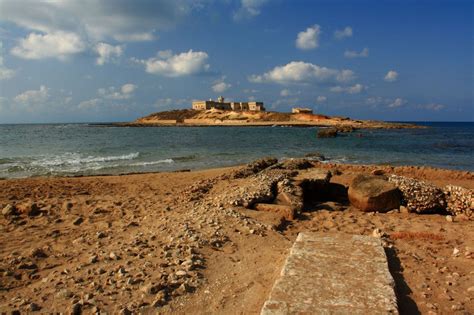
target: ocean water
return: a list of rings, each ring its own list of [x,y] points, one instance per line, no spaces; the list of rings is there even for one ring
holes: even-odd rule
[[[340,137],[329,139],[319,139],[315,136],[318,128],[279,127],[167,127],[147,128],[125,127],[108,127],[85,124],[44,124],[22,125],[0,125],[0,178],[15,178],[39,176],[110,174],[165,171],[185,169],[201,169],[242,164],[264,156],[273,156],[284,159],[303,156],[308,153],[320,152],[331,162],[350,163],[404,165],[420,165],[474,171],[474,123],[434,123],[426,122],[427,129],[385,130],[362,130]]]

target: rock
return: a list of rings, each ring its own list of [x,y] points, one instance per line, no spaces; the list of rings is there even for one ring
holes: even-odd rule
[[[295,210],[291,207],[286,205],[268,204],[262,203],[258,203],[254,205],[254,208],[259,211],[272,212],[280,215],[286,219],[287,220],[293,220],[295,216]]]
[[[9,216],[17,215],[18,213],[16,207],[10,204],[7,204],[2,210],[2,215],[6,217]]]
[[[406,214],[410,212],[408,208],[402,205],[399,207],[400,214],[401,213],[402,213]]]
[[[453,217],[450,215],[448,215],[445,217],[447,222],[453,222]]]
[[[65,212],[67,212],[71,210],[73,206],[73,203],[72,203],[68,201],[67,201],[63,203],[62,208]]]
[[[77,226],[78,225],[82,224],[84,220],[82,217],[77,217],[73,222],[73,224]]]
[[[109,255],[109,258],[113,260],[119,260],[120,258],[118,255],[113,252],[112,251]]]
[[[474,218],[474,190],[469,189],[457,186],[447,185],[443,189],[447,203],[447,210],[450,214],[458,216],[463,214],[469,218]]]
[[[175,275],[179,277],[182,277],[187,275],[187,272],[183,270],[179,270],[175,272]]]
[[[47,258],[48,256],[45,251],[41,248],[37,248],[33,249],[30,256],[34,258]]]
[[[444,194],[442,190],[431,184],[416,179],[393,175],[391,175],[387,179],[396,185],[402,193],[402,202],[411,212],[422,213],[430,213],[443,212],[446,208],[446,203]]]
[[[357,129],[352,126],[348,125],[339,125],[335,127],[338,132],[345,133],[350,133],[355,131]]]
[[[260,172],[265,169],[277,163],[278,159],[271,157],[264,157],[266,158],[259,159],[248,164],[241,169],[236,171],[232,175],[233,178],[244,178]]]
[[[165,291],[163,289],[156,294],[155,299],[152,304],[155,307],[160,307],[166,304],[166,300],[167,296]]]
[[[29,216],[36,216],[40,214],[40,209],[37,205],[36,203],[28,202],[17,206],[17,208],[20,212],[25,214]]]
[[[41,310],[41,308],[38,304],[34,303],[30,303],[28,307],[29,311],[34,312]]]
[[[348,195],[351,205],[365,212],[377,211],[382,212],[386,212],[395,208],[399,208],[401,199],[400,192],[395,185],[387,181],[386,178],[378,176],[358,175],[352,182],[348,191]]]
[[[81,315],[82,313],[82,304],[80,303],[76,303],[72,305],[71,313],[74,315]]]
[[[306,159],[288,159],[281,163],[280,163],[279,167],[284,169],[293,170],[298,170],[307,169],[313,167],[312,163]]]
[[[312,160],[321,161],[325,161],[326,159],[324,155],[318,152],[314,152],[312,153],[308,153],[303,156],[306,158],[308,158]]]
[[[122,308],[119,312],[120,315],[132,315],[133,313],[126,307],[124,308]]]
[[[317,137],[320,138],[333,138],[337,136],[338,134],[338,130],[335,128],[327,128],[323,129],[319,129],[317,133]]]
[[[148,284],[143,286],[139,289],[143,292],[149,295],[153,295],[157,293],[158,293],[158,291],[162,289],[162,285],[152,284]]]
[[[89,259],[89,263],[92,264],[96,263],[96,261],[97,263],[99,259],[97,255],[92,255]]]
[[[376,169],[372,171],[371,174],[372,175],[378,176],[383,175],[385,175],[385,171],[381,169]]]

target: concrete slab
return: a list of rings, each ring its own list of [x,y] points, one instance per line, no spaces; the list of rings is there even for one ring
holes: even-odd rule
[[[269,298],[265,303],[260,315],[312,314],[398,314],[396,295],[394,291],[394,281],[388,269],[387,259],[383,248],[379,239],[373,237],[347,234],[305,233],[299,234],[282,269],[280,278],[276,281]]]

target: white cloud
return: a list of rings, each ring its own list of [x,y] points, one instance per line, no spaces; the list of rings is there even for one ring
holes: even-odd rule
[[[193,100],[184,98],[179,99],[167,98],[161,98],[163,99],[159,99],[155,102],[154,107],[161,108],[180,107],[184,106],[182,105],[187,105],[191,106]]]
[[[418,104],[418,108],[428,110],[435,111],[439,111],[445,108],[445,105],[434,103],[429,103],[431,104],[419,105]]]
[[[4,43],[0,42],[0,80],[6,80],[11,78],[15,75],[15,71],[6,67],[4,64],[3,51],[3,44]]]
[[[325,103],[327,101],[327,97],[325,96],[318,96],[316,100],[317,103]]]
[[[391,71],[388,71],[384,78],[385,81],[389,82],[393,82],[397,80],[398,78],[398,72],[393,70],[389,70]]]
[[[223,81],[219,82],[216,82],[212,87],[213,91],[217,93],[222,93],[230,88],[232,85],[227,83]]]
[[[71,1],[1,0],[0,5],[0,20],[12,22],[23,28],[44,33],[55,33],[59,31],[70,33],[80,34],[94,42],[110,39],[121,41],[139,41],[154,39],[154,32],[172,27],[200,5],[196,1],[186,0],[164,0],[132,2],[121,0],[101,0]]]
[[[19,58],[29,59],[57,58],[64,61],[68,56],[82,52],[86,49],[86,45],[79,36],[73,33],[59,32],[55,32],[42,35],[44,34],[35,33],[31,33],[25,38],[19,40],[18,45],[11,49],[11,53]]]
[[[103,101],[104,100],[99,98],[95,98],[85,101],[83,101],[78,104],[78,108],[81,109],[90,109],[95,108],[100,105]]]
[[[334,33],[334,37],[337,39],[342,39],[350,37],[352,37],[353,33],[352,27],[348,26],[341,30],[336,30]]]
[[[371,105],[377,106],[377,104],[378,106],[381,102],[382,104],[383,98],[379,96],[371,96],[373,97],[368,97],[366,100],[366,104]]]
[[[27,105],[39,104],[43,103],[48,100],[50,96],[49,92],[49,88],[48,88],[42,84],[39,89],[40,90],[28,90],[14,97],[14,102],[19,103]]]
[[[358,83],[352,86],[344,87],[339,86],[331,87],[330,90],[331,92],[340,93],[354,94],[358,94],[365,90],[367,87],[361,84]]]
[[[154,74],[158,74],[170,77],[177,77],[198,74],[203,73],[209,70],[210,66],[206,63],[209,55],[205,52],[189,50],[189,51],[174,55],[169,51],[162,51],[158,52],[157,56],[146,60],[132,59],[136,62],[144,64],[146,72]]]
[[[290,91],[288,89],[284,89],[280,91],[280,95],[285,97],[291,95]]]
[[[391,108],[397,108],[402,106],[408,103],[407,102],[407,101],[401,98],[397,98],[392,101],[389,102],[388,107]]]
[[[368,57],[369,55],[369,50],[368,48],[364,48],[361,52],[353,51],[348,51],[350,50],[345,51],[344,56],[347,58],[361,58]]]
[[[234,20],[239,20],[252,18],[261,14],[261,7],[266,3],[269,1],[267,0],[241,0],[240,7],[234,14]]]
[[[133,84],[129,83],[128,84],[124,84],[120,89],[116,89],[115,87],[109,87],[108,89],[102,88],[98,89],[98,93],[101,97],[105,99],[120,100],[130,99],[133,95],[133,92],[136,90],[137,86]]]
[[[114,46],[106,43],[101,42],[97,44],[96,44],[94,48],[95,52],[98,54],[98,58],[96,60],[96,64],[99,65],[104,65],[104,64],[115,60],[123,54],[123,47],[119,45]]]
[[[296,41],[296,47],[303,50],[308,50],[317,48],[319,45],[319,37],[321,33],[320,27],[319,25],[316,25],[309,27],[304,31],[298,33]]]
[[[294,61],[282,66],[278,66],[273,69],[272,70],[261,75],[251,75],[248,81],[256,83],[272,82],[281,84],[296,83],[306,83],[315,81],[320,82],[347,82],[352,80],[355,76],[352,70],[338,70],[320,66],[309,63],[298,61]]]

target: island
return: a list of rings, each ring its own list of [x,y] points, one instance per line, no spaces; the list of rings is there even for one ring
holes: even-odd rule
[[[217,101],[210,100],[206,101],[193,101],[191,109],[178,109],[153,113],[130,122],[113,124],[116,126],[139,127],[182,126],[236,126],[240,127],[257,126],[282,126],[305,127],[333,127],[346,130],[357,129],[394,129],[417,128],[425,128],[422,126],[413,124],[367,120],[359,120],[346,117],[336,116],[330,116],[321,114],[313,113],[311,109],[297,107],[293,108],[291,113],[271,111],[266,111],[263,102],[225,102],[224,97],[220,96]]]

